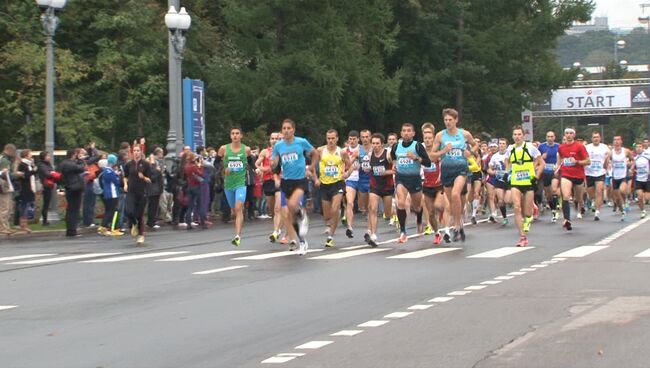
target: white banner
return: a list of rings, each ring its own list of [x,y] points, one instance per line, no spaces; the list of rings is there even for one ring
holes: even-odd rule
[[[522,111],[522,126],[524,133],[524,140],[527,141],[532,142],[533,138],[533,115],[531,110],[525,109],[527,110]]]
[[[576,88],[555,90],[552,95],[551,102],[551,110],[581,110],[600,109],[627,108],[631,107],[631,92],[630,87],[605,87],[601,88]]]

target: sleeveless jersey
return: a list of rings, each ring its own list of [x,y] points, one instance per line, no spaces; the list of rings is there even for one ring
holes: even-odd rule
[[[225,189],[233,189],[246,186],[246,173],[247,167],[246,146],[242,144],[238,153],[232,152],[231,145],[227,143],[224,161],[224,168],[229,169],[230,173],[224,177],[224,185]]]
[[[512,176],[510,174],[510,184],[514,186],[528,186],[532,185],[532,180],[535,179],[535,172],[534,161],[526,142],[520,147],[513,146],[509,159]]]
[[[370,159],[369,164],[372,171],[370,177],[370,187],[375,189],[384,191],[394,188],[393,175],[385,175],[383,174],[392,167],[387,158],[387,150],[384,149],[379,157],[375,156],[371,151],[369,154]]]
[[[458,127],[456,135],[450,135],[445,128],[442,132],[441,144],[440,148],[444,149],[448,143],[451,143],[452,149],[444,155],[443,154],[442,161],[443,163],[452,162],[462,162],[467,164],[467,160],[464,155],[464,151],[466,144],[464,137],[463,130]]]
[[[409,151],[413,153],[417,159],[419,157],[416,150],[416,146],[418,143],[414,140],[406,147],[403,146],[402,140],[398,140],[397,146],[395,154],[396,160],[396,172],[401,175],[420,176],[420,169],[421,165],[419,161],[415,160],[409,158],[407,154]]]
[[[431,166],[427,167],[423,167],[423,171],[424,177],[423,186],[428,188],[433,187],[439,187],[441,184],[440,177],[440,173],[439,160],[434,160],[436,161],[432,161]]]
[[[270,160],[272,153],[272,147],[268,147],[265,149],[267,153],[266,157],[263,159],[262,163],[262,167],[267,168],[271,166],[271,160]],[[268,171],[263,173],[262,181],[274,180],[274,175],[272,171]]]
[[[319,178],[322,184],[332,184],[343,180],[344,164],[341,154],[341,148],[337,147],[333,154],[331,153],[325,145],[322,151],[322,156],[319,165]]]
[[[359,145],[360,168],[359,173],[359,181],[367,182],[371,175],[364,170],[371,168],[370,162],[371,156],[372,151],[366,151],[363,145]]]
[[[585,147],[589,155],[590,161],[590,165],[585,167],[585,175],[591,177],[598,177],[606,174],[605,166],[604,166],[607,155],[609,149],[606,145],[602,144],[597,145],[589,144]]]
[[[350,158],[354,155],[352,154],[358,153],[357,157],[353,160],[352,159],[351,165],[356,166],[357,167],[353,169],[350,174],[346,180],[349,181],[359,181],[359,172],[361,151],[361,145],[358,145],[354,148],[346,147],[346,152]]]
[[[650,158],[644,154],[640,154],[635,157],[636,173],[636,181],[643,182],[648,182],[648,174],[650,167]]]
[[[627,163],[628,159],[626,155],[626,150],[622,147],[620,153],[617,153],[615,149],[612,149],[612,154],[611,158],[612,164],[612,178],[618,180],[627,178]]]

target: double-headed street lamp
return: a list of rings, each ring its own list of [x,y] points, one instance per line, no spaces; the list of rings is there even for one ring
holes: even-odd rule
[[[619,40],[617,40],[614,45],[614,59],[615,63],[619,63],[618,57],[618,52],[626,47],[626,41],[625,41],[621,39]]]
[[[59,21],[57,13],[65,7],[67,0],[35,0],[42,11],[41,19],[46,36],[46,46],[47,50],[46,63],[46,115],[45,138],[45,150],[50,153],[54,164],[54,150],[55,146],[54,139],[54,49],[54,42],[53,40]]]
[[[181,68],[182,56],[185,46],[186,41],[185,34],[190,27],[191,23],[191,17],[183,6],[177,13],[176,9],[179,5],[179,1],[169,0],[169,10],[165,16],[165,23],[169,31],[169,102],[170,124],[167,139],[167,150],[170,157],[174,156],[181,151],[183,144],[182,105],[182,91]]]

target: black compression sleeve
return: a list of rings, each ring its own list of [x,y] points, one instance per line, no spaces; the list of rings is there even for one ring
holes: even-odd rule
[[[391,148],[390,152],[390,156],[392,160],[396,160],[396,153],[397,145],[400,143],[395,143]]]
[[[430,167],[431,165],[431,161],[425,147],[422,144],[418,143],[416,145],[416,151],[418,155],[422,158],[421,164],[426,167]]]

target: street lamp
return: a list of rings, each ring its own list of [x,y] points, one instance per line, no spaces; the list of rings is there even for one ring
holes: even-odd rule
[[[628,61],[626,60],[621,60],[620,59],[619,64],[622,68],[626,68],[628,64]]]
[[[168,156],[172,157],[182,150],[183,142],[182,107],[182,101],[181,97],[182,93],[181,69],[182,57],[186,42],[185,34],[190,27],[191,23],[191,17],[183,6],[178,13],[175,9],[180,5],[178,0],[169,0],[169,9],[165,17],[165,23],[169,31],[169,102],[170,124],[167,139],[167,146]]]
[[[646,8],[650,8],[650,3],[643,3],[645,4],[640,4],[640,5],[642,9],[642,13],[638,18],[639,22],[647,26],[647,32],[650,37],[650,15],[646,14],[645,11]],[[648,116],[647,137],[650,138],[650,114],[648,114]],[[648,66],[650,71],[650,63]]]
[[[618,50],[620,50],[624,49],[626,45],[626,41],[622,40],[619,40],[615,42],[614,47],[614,57],[615,63],[618,63],[619,62],[618,57]]]
[[[584,74],[581,73],[576,76],[576,77],[578,81],[582,81],[584,78]]]
[[[575,68],[579,68],[581,67],[581,63],[578,61],[577,61],[573,63],[573,67]]]

